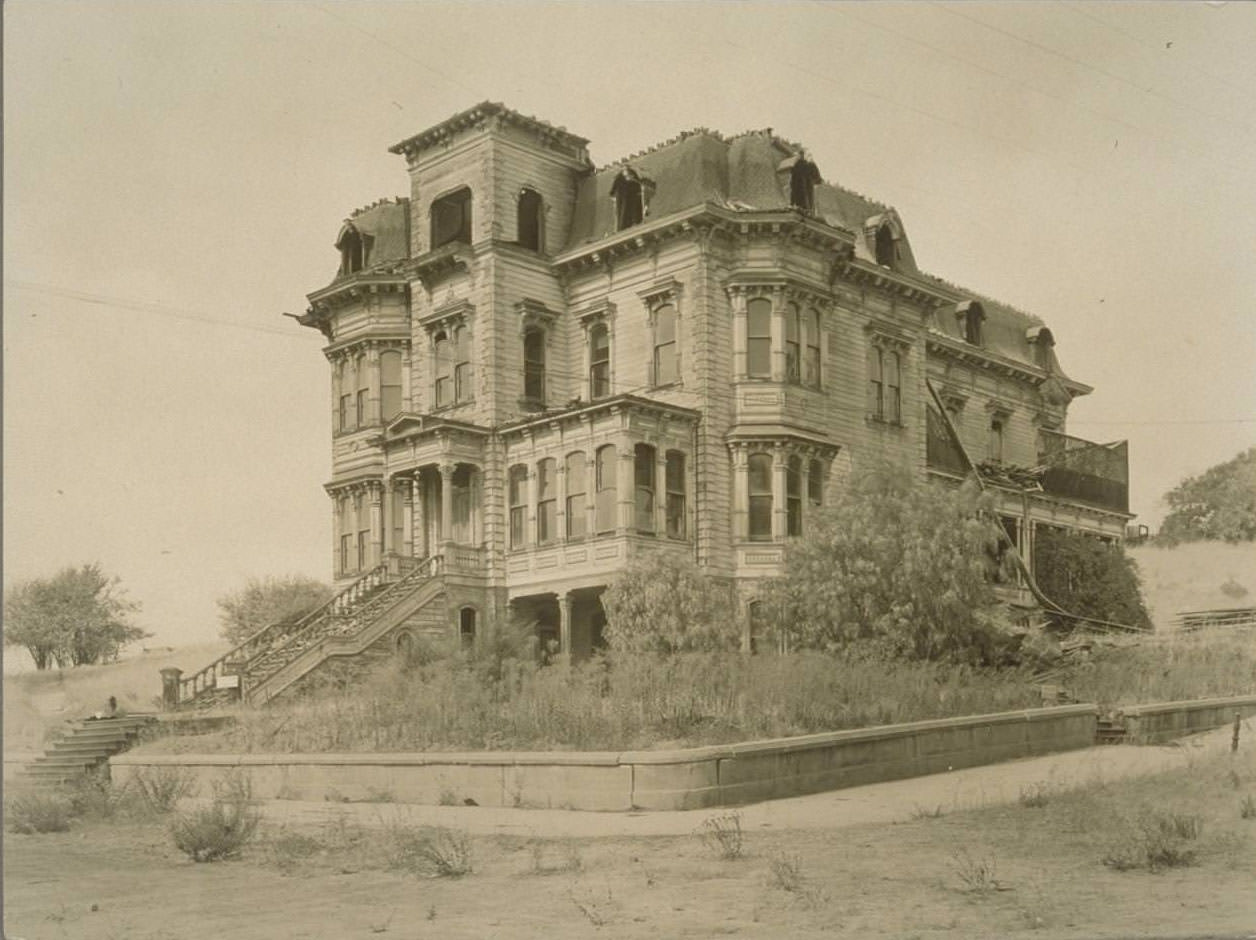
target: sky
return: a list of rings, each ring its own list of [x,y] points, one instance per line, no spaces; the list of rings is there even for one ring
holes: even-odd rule
[[[1165,510],[1161,496],[1177,483],[1256,444],[1256,10],[1256,3],[652,3],[180,2],[126,3],[7,0],[4,8],[3,497],[4,585],[94,560],[122,579],[155,646],[204,642],[218,634],[216,598],[255,576],[300,573],[330,579],[330,387],[321,336],[285,318],[336,274],[335,236],[353,209],[409,190],[404,161],[387,147],[486,98],[584,135],[599,166],[700,125],[728,133],[767,127],[808,147],[825,179],[897,207],[922,269],[1042,317],[1052,328],[1064,371],[1096,389],[1071,407],[1069,432],[1095,441],[1130,440],[1131,508],[1154,530]]]

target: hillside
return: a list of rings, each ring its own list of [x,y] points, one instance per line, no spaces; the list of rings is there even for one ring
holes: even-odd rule
[[[1129,553],[1138,564],[1142,580],[1144,597],[1158,631],[1171,629],[1171,622],[1178,612],[1239,607],[1256,607],[1256,543],[1229,544],[1218,542],[1196,542],[1166,548],[1147,545],[1130,548]]]

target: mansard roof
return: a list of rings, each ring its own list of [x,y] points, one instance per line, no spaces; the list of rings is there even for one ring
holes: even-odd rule
[[[578,158],[587,159],[585,151],[588,140],[571,133],[564,128],[508,108],[499,102],[484,101],[412,136],[403,140],[389,148],[390,153],[405,155],[411,162],[423,151],[448,140],[461,131],[478,126],[490,118],[496,118],[531,131],[539,138]]]
[[[409,255],[409,199],[401,196],[394,199],[383,199],[355,211],[345,222],[340,231],[336,244],[338,248],[345,237],[351,230],[372,239],[372,248],[365,267],[369,269],[406,259]]]

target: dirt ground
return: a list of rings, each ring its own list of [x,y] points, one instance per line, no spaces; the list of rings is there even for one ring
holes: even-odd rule
[[[461,878],[428,878],[384,865],[368,851],[333,849],[295,855],[285,847],[296,832],[325,846],[347,844],[330,838],[329,823],[269,826],[239,860],[196,865],[176,850],[161,820],[78,823],[66,834],[5,836],[5,937],[108,940],[175,940],[221,936],[250,940],[341,937],[427,938],[746,937],[1119,937],[1256,936],[1256,818],[1241,818],[1240,802],[1256,791],[1256,761],[1225,756],[1160,775],[1061,795],[1045,791],[1039,801],[953,812],[923,807],[898,822],[786,831],[745,829],[743,858],[722,861],[696,836],[535,840],[512,836],[471,836],[473,872]],[[1203,825],[1194,865],[1162,871],[1115,871],[1101,860],[1128,832],[1134,814],[1150,808],[1197,814]],[[364,847],[385,836],[384,828],[356,832]],[[382,817],[397,808],[380,804]]]

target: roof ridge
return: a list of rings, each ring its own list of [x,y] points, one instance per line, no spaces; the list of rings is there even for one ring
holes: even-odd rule
[[[626,156],[617,159],[597,168],[595,172],[600,172],[626,165],[632,161],[681,142],[691,137],[703,135],[713,138],[726,144],[729,140],[720,132],[704,126],[701,126],[682,131],[674,136]]]
[[[402,205],[409,202],[409,198],[404,196],[395,196],[393,197],[382,197],[371,203],[356,209],[350,213],[349,218],[351,220],[368,211],[383,205]]]
[[[996,306],[1006,311],[1017,314],[1037,324],[1046,325],[1045,321],[1039,316],[1028,312],[1013,304],[977,292],[957,284],[939,276],[920,270],[920,275],[925,278],[964,295],[976,301]]]

